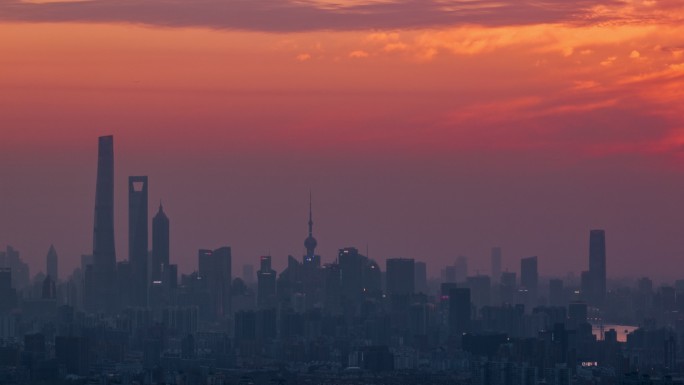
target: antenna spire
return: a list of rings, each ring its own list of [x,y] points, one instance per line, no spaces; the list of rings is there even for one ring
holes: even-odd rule
[[[308,224],[309,228],[309,236],[312,236],[313,225],[312,214],[312,193],[310,188],[310,199],[309,216],[309,220]]]

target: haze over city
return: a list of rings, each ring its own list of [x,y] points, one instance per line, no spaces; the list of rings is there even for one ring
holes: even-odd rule
[[[392,256],[417,257],[440,264],[466,254],[475,268],[486,272],[489,247],[503,246],[505,267],[525,255],[540,255],[542,274],[555,275],[581,271],[586,251],[584,236],[591,227],[608,230],[611,277],[647,275],[673,278],[669,265],[684,256],[684,217],[679,200],[683,194],[681,145],[684,50],[681,3],[676,1],[553,1],[549,2],[429,1],[285,1],[206,2],[201,5],[148,1],[143,3],[23,1],[0,1],[0,116],[1,242],[15,245],[36,270],[50,244],[56,244],[68,272],[91,247],[95,137],[116,135],[116,240],[119,251],[126,248],[126,176],[149,174],[151,201],[164,201],[173,222],[172,254],[182,271],[191,271],[196,248],[227,243],[235,249],[235,260],[242,264],[270,251],[279,267],[287,254],[300,255],[309,189],[313,191],[317,230],[323,260],[332,260],[338,248],[355,244],[381,260]]]
[[[684,1],[675,0],[0,0],[0,385],[234,385],[239,384],[448,385],[684,385]]]

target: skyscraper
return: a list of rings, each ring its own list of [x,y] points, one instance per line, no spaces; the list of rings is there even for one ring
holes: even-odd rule
[[[167,267],[170,262],[170,243],[169,220],[164,212],[161,203],[158,212],[153,219],[152,224],[152,259],[150,276],[151,280],[162,280],[162,266]]]
[[[261,308],[269,308],[277,306],[276,287],[276,271],[271,268],[271,256],[262,256],[260,259],[260,270],[257,272],[258,282],[257,305]]]
[[[491,279],[493,283],[498,283],[501,277],[502,255],[501,247],[493,247],[491,250]]]
[[[54,247],[52,244],[49,249],[48,253],[46,257],[46,269],[47,275],[51,277],[55,283],[58,279],[58,256]]]
[[[466,288],[450,288],[448,296],[449,305],[448,318],[449,331],[452,336],[454,336],[470,331],[471,309],[470,289]]]
[[[489,306],[491,301],[491,281],[489,276],[483,275],[475,275],[467,278],[467,286],[470,290],[472,303],[478,308],[485,306]]]
[[[99,311],[112,310],[114,291],[116,264],[116,258],[114,236],[114,161],[113,136],[101,136],[98,143],[98,157],[93,238],[93,268],[89,270],[90,276],[86,280],[90,285],[86,284],[86,304],[93,310]]]
[[[549,282],[549,304],[552,306],[565,306],[565,302],[564,285],[563,280],[559,279],[550,279]]]
[[[467,257],[463,256],[459,256],[456,261],[454,266],[455,268],[455,278],[456,282],[462,283],[466,281],[468,274],[468,261]]]
[[[415,268],[413,259],[397,258],[386,259],[386,291],[390,296],[403,295],[412,295],[415,291]]]
[[[12,273],[11,268],[4,267],[0,267],[0,315],[12,309],[16,304],[16,290],[12,286]]]
[[[594,304],[602,304],[605,298],[606,290],[606,255],[605,234],[605,230],[591,230],[590,233],[589,258],[590,302]]]
[[[149,244],[148,225],[148,180],[147,176],[129,176],[129,259],[131,266],[134,305],[147,306],[148,266],[148,248]]]
[[[341,296],[343,300],[356,300],[363,290],[363,268],[367,258],[359,253],[357,248],[350,247],[348,248],[340,249],[338,253],[338,261],[340,273],[340,282]]]
[[[254,282],[254,266],[250,264],[245,264],[247,265],[243,265],[242,272],[242,278],[244,282],[249,284]]]
[[[211,289],[215,294],[215,303],[217,316],[222,317],[229,317],[232,311],[231,300],[232,268],[232,255],[230,247],[222,247],[213,251],[213,276],[210,280],[210,285]]]
[[[521,286],[525,291],[527,297],[524,303],[529,306],[535,305],[537,299],[538,289],[538,261],[536,256],[521,259]]]
[[[232,258],[231,247],[222,247],[215,250],[201,249],[198,254],[199,274],[203,287],[206,291],[203,293],[209,298],[206,298],[206,309],[201,309],[204,316],[209,317],[210,320],[219,320],[230,315],[231,311]]]

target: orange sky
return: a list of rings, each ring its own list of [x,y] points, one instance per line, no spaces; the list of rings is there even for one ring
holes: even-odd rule
[[[154,199],[166,198],[170,217],[186,237],[174,240],[175,257],[185,272],[193,268],[195,249],[230,243],[238,252],[236,266],[269,251],[277,258],[301,253],[305,227],[302,200],[311,186],[321,201],[321,251],[328,262],[340,246],[373,244],[379,260],[392,256],[424,258],[441,265],[462,252],[485,272],[487,248],[501,243],[513,269],[519,256],[538,254],[550,261],[543,269],[551,274],[585,268],[586,233],[590,227],[605,227],[623,261],[613,273],[637,274],[632,266],[650,251],[662,261],[652,272],[667,274],[667,262],[684,254],[684,245],[669,230],[684,225],[684,214],[663,218],[652,213],[671,213],[677,202],[663,202],[659,193],[673,198],[684,192],[684,185],[672,180],[681,176],[680,146],[684,141],[684,6],[677,1],[551,1],[547,2],[430,0],[421,3],[393,0],[220,2],[118,2],[107,0],[73,2],[0,0],[0,176],[4,180],[0,245],[14,244],[37,266],[51,242],[64,251],[65,265],[72,267],[89,248],[94,186],[94,152],[97,135],[113,133],[117,141],[117,178],[149,173]],[[200,205],[184,200],[193,187],[176,185],[179,178],[227,195],[207,193]],[[125,250],[125,191],[119,191],[118,250]],[[33,235],[30,218],[52,215]],[[546,222],[564,221],[552,234],[540,234]],[[358,214],[359,227],[338,217],[345,212]],[[73,229],[59,225],[69,215],[76,215]],[[511,232],[520,219],[528,233]],[[645,233],[654,234],[636,246],[633,240]],[[468,185],[463,202],[451,200]],[[396,241],[409,233],[416,241]],[[396,197],[396,189],[415,184]],[[202,217],[210,218],[206,228],[199,225]],[[643,223],[625,226],[638,217]],[[216,212],[230,213],[234,222]],[[44,190],[57,192],[46,199]]]

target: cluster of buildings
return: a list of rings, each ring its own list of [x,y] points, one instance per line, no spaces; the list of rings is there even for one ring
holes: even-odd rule
[[[537,257],[522,258],[518,272],[502,271],[502,249],[491,249],[491,275],[468,275],[467,258],[461,257],[443,269],[440,279],[428,279],[426,262],[403,258],[389,258],[382,265],[352,247],[340,249],[334,261],[326,264],[316,252],[311,206],[303,257],[288,256],[285,270],[275,271],[271,256],[260,256],[258,270],[244,265],[241,278],[233,277],[231,247],[198,250],[196,271],[179,275],[176,264],[170,264],[169,219],[161,206],[152,220],[151,246],[148,231],[148,177],[129,177],[129,259],[117,262],[114,239],[114,160],[113,137],[100,137],[92,255],[82,256],[82,265],[63,281],[58,275],[58,257],[54,246],[47,252],[46,273],[29,280],[28,267],[12,247],[0,253],[0,384],[41,384],[80,383],[119,384],[355,383],[508,385],[625,383],[676,384],[684,367],[684,281],[656,288],[646,277],[632,286],[615,284],[609,291],[606,276],[606,246],[604,230],[592,230],[589,235],[589,269],[579,278],[539,278]]]

